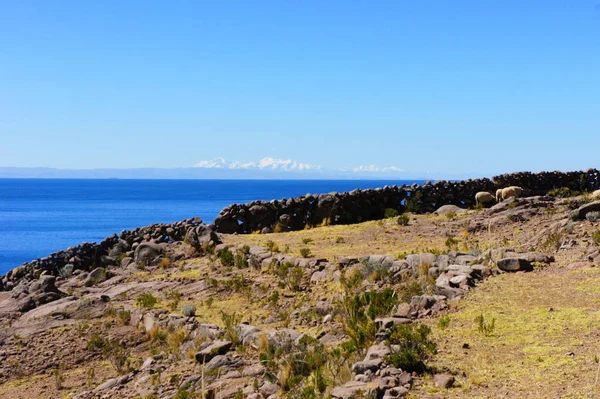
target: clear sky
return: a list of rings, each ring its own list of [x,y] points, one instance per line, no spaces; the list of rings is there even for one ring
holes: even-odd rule
[[[244,163],[268,156],[335,168],[362,165],[396,166],[407,170],[458,173],[480,171],[495,173],[519,170],[574,169],[600,166],[600,0],[560,1],[307,1],[22,1],[0,0],[0,166],[42,166],[68,168],[186,167],[217,156]]]

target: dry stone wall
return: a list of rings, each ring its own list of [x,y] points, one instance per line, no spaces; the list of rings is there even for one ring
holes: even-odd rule
[[[564,187],[579,191],[591,191],[600,188],[600,173],[596,168],[585,171],[565,172],[520,172],[496,176],[491,179],[485,178],[453,182],[451,181],[426,182],[422,185],[403,186],[387,186],[382,188],[362,190],[358,189],[349,192],[314,195],[310,194],[296,198],[268,201],[256,201],[246,204],[233,204],[223,209],[215,221],[216,230],[221,233],[236,233],[241,234],[275,229],[282,231],[302,230],[306,227],[324,224],[348,224],[383,218],[386,208],[394,208],[400,213],[407,211],[420,213],[431,212],[444,205],[456,205],[462,207],[470,207],[475,205],[475,194],[480,191],[488,191],[494,193],[496,189],[515,185],[525,188],[525,195],[543,195],[552,189]]]

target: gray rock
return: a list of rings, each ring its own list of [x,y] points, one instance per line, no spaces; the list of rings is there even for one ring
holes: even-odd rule
[[[203,349],[197,352],[195,356],[196,360],[201,364],[209,362],[214,358],[219,355],[223,355],[231,349],[232,343],[229,341],[215,340],[209,345]]]
[[[137,264],[151,265],[157,261],[161,257],[164,252],[164,246],[155,242],[147,241],[139,244],[136,248],[134,254],[134,259]]]
[[[341,386],[335,387],[331,392],[332,398],[339,399],[352,399],[356,398],[359,392],[365,395],[369,395],[372,391],[366,383],[357,381],[350,381],[345,384]]]
[[[107,274],[106,269],[102,268],[96,268],[90,272],[86,278],[83,283],[84,286],[89,287],[105,281],[107,278]]]
[[[434,375],[434,385],[439,388],[446,389],[450,388],[454,385],[455,379],[453,376],[445,374],[438,374]]]
[[[443,205],[435,211],[433,213],[436,215],[445,215],[451,212],[460,213],[465,212],[466,210],[455,205]]]
[[[587,213],[592,212],[596,212],[600,211],[600,201],[595,201],[583,205],[573,212],[573,216],[572,214],[573,219],[584,220]]]
[[[501,259],[497,261],[497,265],[500,270],[507,272],[529,271],[533,271],[533,267],[529,261],[522,258],[518,258],[507,258]]]
[[[353,364],[352,369],[353,373],[358,374],[364,374],[368,369],[372,372],[376,372],[382,364],[382,358],[376,358],[376,359],[357,362]]]

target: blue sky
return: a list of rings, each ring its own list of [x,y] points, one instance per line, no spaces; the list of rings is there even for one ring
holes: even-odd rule
[[[361,165],[394,166],[407,170],[440,173],[498,173],[518,170],[573,169],[600,167],[600,1],[242,1],[238,2],[178,1],[0,1],[0,166],[78,168],[186,167],[220,157],[233,161],[255,162],[265,157],[289,159],[326,168],[352,168]]]

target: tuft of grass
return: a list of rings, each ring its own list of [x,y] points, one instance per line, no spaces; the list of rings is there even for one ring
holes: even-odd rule
[[[409,216],[405,214],[400,214],[397,219],[397,223],[402,226],[406,226],[408,225],[410,220]]]
[[[384,218],[392,218],[398,216],[399,213],[397,209],[391,208],[386,208],[384,212]]]
[[[441,317],[440,318],[438,322],[438,327],[442,330],[447,329],[450,323],[450,317],[447,315],[445,315]]]
[[[481,314],[476,317],[475,321],[477,325],[477,329],[479,333],[487,337],[492,336],[495,329],[495,327],[496,319],[494,318],[493,317],[491,321],[486,321],[484,316],[482,312]]]
[[[301,256],[304,258],[308,258],[312,256],[311,250],[308,248],[301,248],[300,251]]]
[[[231,267],[234,265],[235,259],[234,261],[234,256],[230,249],[226,247],[221,252],[220,256],[220,260],[223,266],[227,267]]]
[[[145,293],[136,298],[136,305],[139,307],[143,307],[147,309],[153,309],[159,301],[160,300],[151,293]]]

